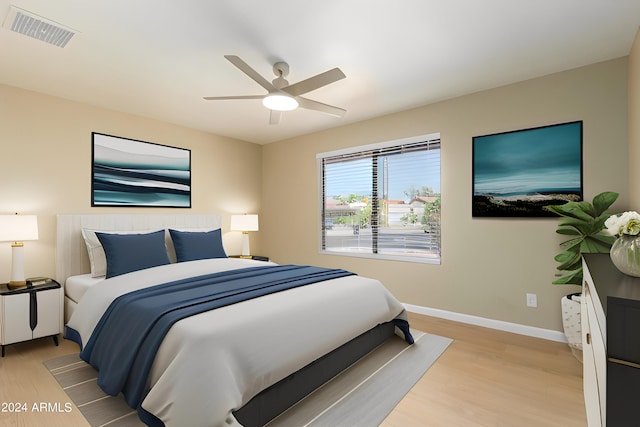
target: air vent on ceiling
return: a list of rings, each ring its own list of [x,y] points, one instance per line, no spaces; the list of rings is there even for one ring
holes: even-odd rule
[[[4,22],[3,27],[13,31],[36,39],[59,47],[64,48],[76,33],[76,31],[55,22],[14,6],[10,6],[10,10]]]

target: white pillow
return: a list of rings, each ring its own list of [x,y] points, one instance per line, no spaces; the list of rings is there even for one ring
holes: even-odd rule
[[[86,245],[91,267],[91,277],[102,277],[106,276],[107,265],[105,252],[95,232],[117,234],[144,234],[159,231],[158,229],[152,230],[128,230],[124,231],[106,230],[97,230],[82,228],[82,235]]]

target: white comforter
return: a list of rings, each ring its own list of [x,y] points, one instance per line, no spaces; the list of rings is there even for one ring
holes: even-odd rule
[[[232,414],[259,392],[378,324],[400,317],[406,319],[403,306],[377,280],[356,276],[351,276],[292,289],[217,309],[181,320],[171,328],[159,349],[151,371],[148,386],[150,390],[141,407],[162,420],[166,426],[240,426]],[[67,324],[79,333],[83,343],[87,343],[96,324],[113,299],[129,291],[190,276],[253,266],[265,266],[264,262],[229,258],[172,264],[110,278],[88,289]]]

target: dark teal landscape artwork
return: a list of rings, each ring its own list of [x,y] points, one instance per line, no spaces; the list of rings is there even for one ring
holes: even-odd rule
[[[558,205],[574,200],[582,200],[582,151],[583,125],[582,121],[572,122],[481,136],[473,137],[473,190],[472,217],[534,217],[557,216],[543,208],[547,205]]]
[[[92,132],[92,206],[171,207],[191,208],[191,154],[190,150]]]

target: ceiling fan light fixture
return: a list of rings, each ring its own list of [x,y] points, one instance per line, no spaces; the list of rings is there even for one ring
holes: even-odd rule
[[[271,110],[280,111],[290,111],[296,109],[299,105],[296,99],[288,95],[280,93],[272,93],[263,98],[262,102],[265,107]]]

